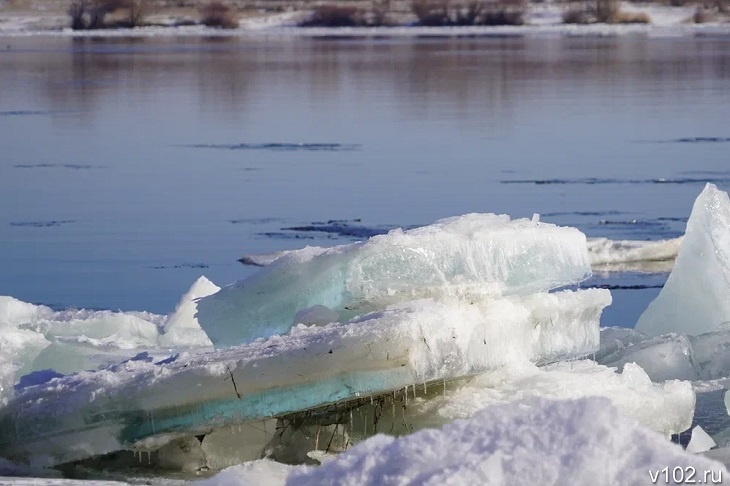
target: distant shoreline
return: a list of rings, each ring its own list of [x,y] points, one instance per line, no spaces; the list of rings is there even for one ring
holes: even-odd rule
[[[409,3],[403,3],[394,8],[392,16],[395,25],[371,27],[303,27],[299,25],[312,15],[312,4],[300,2],[269,2],[267,8],[250,9],[235,12],[239,26],[231,29],[219,29],[201,25],[197,10],[193,8],[155,8],[146,18],[146,26],[130,28],[108,28],[89,30],[71,30],[67,8],[69,1],[51,0],[42,8],[28,0],[0,0],[0,36],[145,37],[168,36],[237,36],[260,35],[321,37],[453,37],[472,36],[495,37],[560,36],[620,36],[624,35],[675,36],[711,35],[730,36],[730,22],[690,23],[696,6],[671,7],[667,5],[623,2],[620,10],[634,14],[646,15],[650,20],[650,24],[608,24],[604,23],[568,24],[562,22],[562,15],[567,7],[563,4],[549,3],[529,3],[524,14],[524,25],[476,26],[438,26],[434,27],[414,25],[414,17],[409,12]],[[359,2],[349,2],[355,6]]]

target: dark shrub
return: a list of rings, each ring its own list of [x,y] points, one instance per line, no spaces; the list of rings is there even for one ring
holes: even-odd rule
[[[217,1],[213,1],[201,7],[199,11],[201,16],[201,22],[208,27],[214,27],[226,29],[234,29],[238,27],[239,23],[232,10],[229,6]]]

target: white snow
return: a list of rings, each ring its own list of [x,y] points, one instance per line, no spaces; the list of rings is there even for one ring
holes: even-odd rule
[[[695,395],[689,382],[674,380],[659,384],[652,383],[647,375],[637,364],[627,363],[622,373],[588,360],[558,363],[544,368],[530,366],[511,366],[481,375],[455,390],[451,390],[443,397],[435,397],[428,400],[418,400],[409,405],[408,420],[413,423],[424,423],[431,426],[440,425],[458,418],[468,418],[487,406],[497,404],[515,402],[531,397],[566,399],[595,396],[608,398],[620,412],[668,438],[689,428],[692,422],[695,404]]]
[[[205,277],[201,276],[180,300],[173,314],[168,317],[164,325],[164,332],[159,339],[161,347],[183,347],[187,346],[210,347],[212,344],[195,317],[197,310],[197,300],[210,295],[221,289]]]
[[[196,482],[196,486],[283,486],[289,473],[298,468],[295,466],[287,465],[268,460],[262,459],[230,467],[208,479]]]
[[[684,332],[692,336],[716,330],[725,322],[730,322],[730,200],[727,193],[719,190],[712,184],[708,184],[695,201],[684,238],[681,244],[674,268],[660,293],[639,318],[636,330],[654,336],[671,332]]]
[[[465,420],[457,420],[438,429],[427,429],[399,438],[378,435],[316,468],[301,468],[291,471],[287,479],[287,485],[372,484],[390,485],[403,484],[481,484],[485,485],[524,484],[557,485],[568,484],[617,485],[650,485],[649,473],[668,467],[694,467],[697,471],[712,470],[727,476],[727,470],[719,463],[687,453],[678,446],[667,442],[661,435],[646,429],[620,414],[605,398],[582,398],[574,400],[554,401],[542,399],[529,399],[514,403],[492,406]]]
[[[290,253],[252,275],[198,302],[198,320],[216,347],[225,347],[289,331],[297,311],[317,305],[323,305],[340,314],[340,319],[345,320],[355,315],[383,308],[389,304],[427,297],[456,296],[464,298],[535,293],[577,283],[591,274],[584,235],[576,229],[522,219],[512,221],[507,215],[472,214],[441,220],[434,224],[406,231],[397,229],[364,242],[324,249],[307,248]]]

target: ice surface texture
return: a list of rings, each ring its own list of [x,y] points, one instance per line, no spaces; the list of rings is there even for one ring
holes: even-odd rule
[[[200,277],[182,298],[175,312],[168,316],[155,315],[145,312],[121,312],[81,310],[68,310],[56,312],[47,307],[25,303],[10,297],[0,296],[0,405],[8,400],[18,379],[26,373],[51,369],[61,373],[69,373],[93,369],[122,361],[143,352],[167,356],[170,352],[159,348],[211,348],[211,343],[194,317],[197,298],[209,295],[220,289],[204,277]]]
[[[557,485],[569,484],[616,485],[641,485],[652,484],[647,473],[665,468],[692,466],[697,471],[710,470],[727,475],[727,470],[720,464],[705,458],[688,454],[678,446],[669,443],[660,435],[645,429],[632,420],[621,415],[607,400],[599,398],[584,398],[570,401],[554,401],[535,399],[486,408],[467,420],[458,420],[439,429],[426,429],[400,439],[379,435],[364,442],[317,468],[296,468],[287,477],[287,485],[373,484],[390,485],[413,484],[481,484],[485,485],[524,484]]]
[[[690,335],[696,335],[719,329],[724,322],[730,321],[730,200],[727,193],[719,190],[712,184],[708,184],[695,201],[684,238],[681,244],[674,268],[661,292],[642,314],[635,328],[643,333],[654,336],[670,332],[683,332]]]
[[[51,465],[135,446],[144,448],[144,441],[176,434],[193,435],[224,426],[280,415],[370,394],[399,389],[414,383],[460,377],[515,363],[543,363],[589,354],[598,348],[598,322],[602,309],[610,303],[610,293],[602,288],[570,292],[465,300],[456,298],[428,299],[395,305],[344,324],[297,326],[290,333],[211,354],[183,355],[156,364],[142,357],[101,371],[81,373],[24,389],[0,413],[0,455],[12,458],[33,457],[37,463]]]
[[[307,248],[286,254],[247,279],[242,280],[199,302],[197,318],[215,346],[219,348],[287,332],[293,326],[293,318],[299,310],[322,304],[337,313],[342,321],[363,313],[384,308],[389,304],[426,297],[455,296],[467,297],[521,295],[545,291],[579,282],[591,275],[585,236],[576,229],[522,219],[512,221],[507,215],[471,214],[442,220],[432,225],[406,231],[394,230],[386,235],[376,236],[364,242],[330,248]]]

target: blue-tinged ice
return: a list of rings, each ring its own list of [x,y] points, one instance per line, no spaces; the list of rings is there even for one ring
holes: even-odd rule
[[[682,332],[693,336],[717,330],[725,323],[730,321],[730,199],[727,193],[719,190],[714,184],[708,184],[695,201],[679,251],[674,268],[661,292],[639,318],[636,329],[646,334],[654,336],[670,332]]]
[[[296,312],[319,305],[327,307],[338,315],[340,321],[399,302],[428,297],[452,296],[471,297],[521,295],[545,291],[580,282],[591,274],[585,236],[575,228],[562,227],[526,219],[511,220],[507,215],[471,214],[442,220],[432,225],[405,231],[398,229],[362,242],[330,248],[307,248],[289,253],[253,275],[199,301],[197,319],[216,347],[224,347],[287,332],[292,327]]]
[[[455,297],[430,298],[393,305],[344,323],[297,325],[287,334],[212,353],[194,354],[182,353],[173,360],[153,361],[148,354],[105,369],[58,378],[22,389],[0,412],[0,456],[50,466],[128,448],[154,450],[179,436],[204,434],[228,425],[257,421],[359,397],[394,391],[416,383],[449,380],[506,366],[553,362],[588,355],[599,348],[598,322],[603,308],[611,302],[610,292],[602,288],[516,296],[463,299]]]

